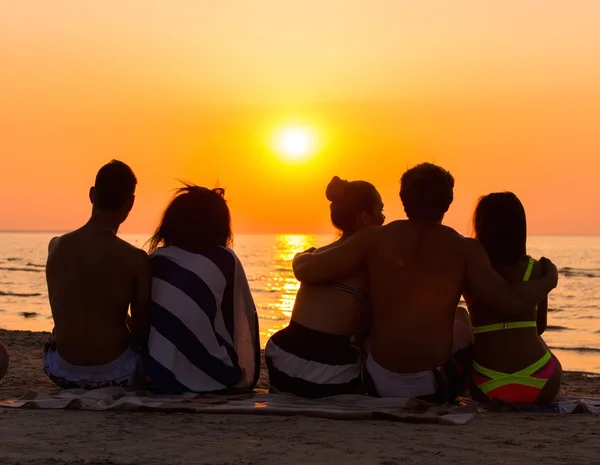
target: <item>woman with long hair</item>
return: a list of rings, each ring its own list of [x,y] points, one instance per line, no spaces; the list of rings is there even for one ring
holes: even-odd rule
[[[179,189],[165,211],[155,233],[150,240],[150,253],[152,272],[151,325],[147,355],[144,366],[150,389],[168,393],[190,392],[224,392],[240,389],[252,389],[257,382],[260,366],[260,355],[257,314],[244,271],[239,259],[230,247],[232,240],[229,209],[226,202],[223,189],[209,189],[193,185],[186,185]]]
[[[550,351],[541,337],[546,328],[548,303],[547,299],[520,315],[509,318],[464,295],[473,321],[474,345],[474,359],[471,377],[471,395],[477,400],[484,402],[495,400],[518,404],[539,405],[550,404],[559,391],[562,369],[559,361]],[[494,268],[509,282],[527,281],[543,275],[541,267],[532,257],[528,256],[526,248],[527,230],[525,209],[516,195],[510,192],[490,193],[480,199],[474,214],[474,229],[475,237],[485,249]]]

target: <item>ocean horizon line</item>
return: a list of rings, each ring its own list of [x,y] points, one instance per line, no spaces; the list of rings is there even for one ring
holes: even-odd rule
[[[242,232],[234,233],[234,235],[247,236],[262,236],[295,235],[311,235],[320,236],[338,233],[334,230],[330,231],[296,232]],[[0,234],[64,234],[73,231],[74,229],[57,230],[49,229],[0,229]],[[540,233],[530,234],[529,237],[596,237],[600,236],[600,232],[596,233]],[[140,232],[126,231],[119,234],[136,235],[146,235],[150,237],[154,232]]]

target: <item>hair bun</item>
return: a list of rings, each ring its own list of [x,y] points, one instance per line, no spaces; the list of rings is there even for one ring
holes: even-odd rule
[[[337,176],[334,176],[328,185],[326,189],[326,197],[329,201],[334,202],[332,201],[338,200],[342,197],[345,191],[348,184],[348,181],[343,180]]]

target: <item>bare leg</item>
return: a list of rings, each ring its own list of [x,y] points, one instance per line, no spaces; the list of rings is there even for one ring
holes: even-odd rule
[[[457,307],[454,321],[453,344],[453,352],[466,347],[473,342],[472,326],[469,313],[464,307]]]

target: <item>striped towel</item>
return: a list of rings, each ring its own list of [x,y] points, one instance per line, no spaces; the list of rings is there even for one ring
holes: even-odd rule
[[[155,251],[151,256],[152,274],[151,326],[147,356],[143,364],[151,386],[157,390],[170,393],[185,392],[211,392],[235,389],[251,389],[257,384],[260,368],[260,352],[257,314],[245,273],[239,259],[232,250],[224,247],[213,248],[201,254],[194,254],[173,246],[168,246]]]

